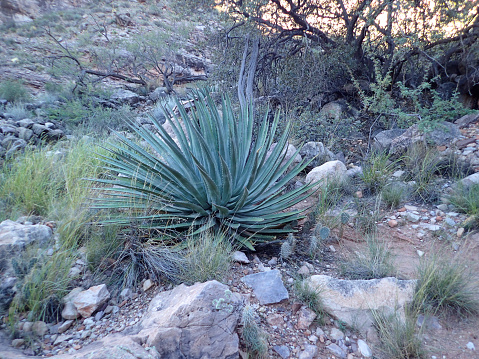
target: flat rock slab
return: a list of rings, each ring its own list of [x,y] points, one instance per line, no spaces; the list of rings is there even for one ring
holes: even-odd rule
[[[325,275],[316,275],[309,278],[309,283],[320,295],[326,311],[333,316],[364,332],[372,326],[373,320],[371,314],[371,310],[379,310],[384,311],[388,314],[397,313],[404,318],[404,307],[412,301],[416,282],[416,280],[401,280],[391,277],[379,279],[367,280],[346,280],[338,279]]]
[[[264,272],[252,274],[241,278],[241,281],[253,289],[253,290],[261,305],[278,303],[286,299],[289,299],[289,295],[285,287],[281,278],[281,274],[279,270],[272,270]]]

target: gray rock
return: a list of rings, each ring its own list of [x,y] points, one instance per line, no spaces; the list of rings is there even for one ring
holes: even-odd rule
[[[440,122],[433,130],[426,133],[420,130],[417,124],[414,125],[409,128],[400,136],[392,140],[389,152],[390,155],[400,155],[406,151],[410,147],[416,144],[425,142],[436,146],[445,145],[450,143],[461,134],[457,126],[449,122]]]
[[[454,123],[455,124],[460,128],[464,128],[468,126],[470,124],[477,121],[479,118],[479,112],[475,112],[470,114],[469,114],[462,117],[456,120]]]
[[[336,328],[332,328],[330,334],[330,338],[337,340],[342,339],[345,337],[344,333],[340,330]]]
[[[320,293],[326,311],[334,317],[343,321],[350,326],[357,327],[360,331],[365,332],[372,326],[373,320],[370,313],[373,309],[381,310],[392,313],[396,312],[404,319],[404,308],[412,301],[414,290],[416,284],[416,280],[399,280],[395,278],[387,278],[368,280],[346,280],[338,279],[325,275],[316,275],[311,277],[307,283]]]
[[[400,129],[394,129],[390,130],[387,130],[379,132],[375,137],[374,135],[373,144],[373,148],[378,151],[385,152],[389,151],[392,141],[406,132],[406,130]]]
[[[422,314],[420,314],[417,319],[416,324],[419,328],[425,326],[425,328],[437,330],[442,329],[442,327],[439,322],[439,319],[435,316],[426,316]]]
[[[288,170],[290,170],[296,165],[300,163],[301,163],[302,159],[299,153],[295,153],[298,151],[297,150],[292,144],[287,144],[285,150],[283,150],[282,154],[286,153],[285,154],[285,156],[280,166],[282,166],[286,165],[289,160],[294,157],[294,159],[288,168]],[[277,145],[277,143],[273,143],[268,151],[266,155],[266,160],[271,156],[273,152]]]
[[[18,136],[19,138],[25,140],[27,143],[33,136],[33,131],[27,128],[21,127],[20,127],[18,131]]]
[[[7,220],[0,223],[0,258],[4,257],[5,258],[10,257],[15,253],[17,253],[22,250],[28,245],[35,243],[40,245],[44,244],[52,238],[53,233],[50,227],[43,225],[34,225],[22,224],[9,220]]]
[[[308,168],[312,168],[320,166],[326,162],[331,161],[335,159],[334,155],[329,149],[324,146],[322,142],[308,142],[301,147],[300,154],[304,161],[308,161],[312,160],[308,167]]]
[[[479,182],[479,172],[478,172],[464,178],[459,182],[464,188],[468,188],[475,184],[478,184]]]
[[[250,263],[250,262],[245,253],[240,251],[235,251],[233,254],[233,259],[234,261],[239,263],[246,264]]]
[[[165,87],[157,87],[154,91],[149,94],[149,98],[153,101],[156,101],[163,97],[167,96],[167,88]]]
[[[214,309],[213,301],[225,297],[228,287],[216,281],[211,281],[199,284],[188,287],[183,284],[170,291],[159,293],[151,302],[148,310],[140,324],[142,329],[137,336],[140,343],[150,347],[155,346],[161,358],[215,358],[236,359],[239,355],[239,339],[235,329],[240,318],[240,309],[242,305],[242,298],[237,294],[231,295],[228,300],[231,307],[219,310]]]
[[[0,279],[1,280],[0,285],[0,315],[6,314],[13,300],[15,293],[15,285],[17,281],[17,278],[13,277],[2,276]]]
[[[317,315],[316,313],[307,307],[303,306],[302,306],[300,310],[298,312],[298,321],[296,325],[297,329],[300,329],[304,330],[308,329],[315,319],[316,319]]]
[[[366,342],[360,339],[359,339],[357,343],[360,354],[365,357],[368,358],[372,356],[372,352]]]
[[[131,91],[123,89],[118,89],[111,95],[110,99],[118,102],[121,104],[127,104],[131,105],[136,104],[139,100],[139,95]]]
[[[407,212],[405,216],[407,220],[414,223],[419,222],[420,218],[420,216],[410,212]]]
[[[347,355],[345,351],[335,343],[333,343],[325,347],[335,355],[343,359],[347,357]]]
[[[466,346],[468,350],[469,349],[470,350],[475,351],[475,347],[474,343],[470,342],[468,342]]]
[[[307,345],[306,343],[305,348],[300,354],[298,358],[301,359],[313,359],[316,355],[318,351],[318,350],[317,346],[308,344]]]
[[[287,359],[291,356],[289,348],[287,346],[283,345],[280,346],[276,345],[277,346],[273,346],[273,350],[283,359]]]
[[[67,320],[61,324],[58,328],[58,333],[61,334],[68,330],[71,326],[73,324],[73,320]]]
[[[48,333],[48,328],[46,323],[42,321],[36,321],[38,322],[34,322],[32,328],[32,332],[36,335],[42,337]]]
[[[347,169],[343,162],[337,160],[335,161],[330,161],[318,167],[316,167],[307,174],[306,179],[307,183],[317,182],[319,187],[324,186],[327,182],[331,180],[344,181],[346,176]]]
[[[241,281],[252,288],[261,305],[278,303],[286,299],[290,298],[281,278],[281,274],[279,270],[272,270],[264,272],[252,274],[241,278]]]
[[[27,144],[25,140],[21,139],[16,139],[11,145],[8,149],[5,154],[5,158],[8,159],[9,159],[17,152],[23,150],[26,146]]]

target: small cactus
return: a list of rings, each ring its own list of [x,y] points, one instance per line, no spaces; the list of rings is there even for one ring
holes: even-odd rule
[[[293,251],[291,244],[290,245],[289,241],[285,241],[281,246],[280,257],[282,260],[286,260],[287,259],[292,255]]]
[[[330,232],[331,232],[329,228],[327,227],[322,227],[319,232],[321,240],[324,241],[330,236]]]
[[[317,250],[319,245],[317,237],[314,235],[312,235],[310,240],[309,251],[311,257],[315,256]]]
[[[340,218],[342,226],[343,225],[347,224],[349,222],[350,216],[348,213],[344,212],[342,212]]]

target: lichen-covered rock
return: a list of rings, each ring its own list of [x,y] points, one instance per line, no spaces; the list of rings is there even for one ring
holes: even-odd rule
[[[240,318],[240,313],[242,302],[240,295],[233,294],[228,298],[226,291],[228,287],[216,281],[210,281],[205,283],[198,284],[188,287],[183,284],[170,291],[158,294],[150,304],[149,309],[140,325],[142,329],[137,336],[138,340],[143,344],[149,347],[154,346],[158,351],[161,358],[189,358],[193,359],[208,358],[236,359],[239,355],[239,340],[235,330]],[[225,306],[221,309],[216,309],[212,302],[221,298],[225,299]]]
[[[320,293],[325,310],[334,317],[364,332],[371,327],[373,321],[370,312],[373,310],[383,310],[389,313],[397,312],[400,316],[404,316],[404,309],[406,305],[412,301],[416,282],[416,280],[400,280],[391,277],[387,278],[367,280],[348,280],[338,279],[325,275],[315,275],[310,278],[308,283],[316,290]]]

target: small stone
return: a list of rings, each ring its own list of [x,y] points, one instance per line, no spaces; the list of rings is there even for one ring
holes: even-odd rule
[[[272,326],[276,326],[278,327],[283,325],[284,324],[284,320],[282,315],[278,314],[274,314],[269,316],[266,318],[267,323]]]
[[[106,314],[110,314],[112,312],[113,308],[114,307],[109,305],[105,308],[104,313]]]
[[[23,339],[13,339],[11,343],[12,347],[17,348],[17,349],[21,347],[25,344],[25,340]]]
[[[413,213],[410,213],[408,212],[405,217],[407,217],[405,218],[411,222],[415,223],[419,221],[420,220],[420,216]]]
[[[345,337],[344,333],[340,330],[336,328],[332,328],[330,334],[330,338],[333,339],[337,340],[342,339]]]
[[[424,255],[425,253],[423,251],[419,250],[417,250],[417,253],[419,257],[425,256]]]
[[[286,299],[289,299],[289,295],[281,279],[281,272],[278,270],[270,270],[264,272],[248,275],[241,278],[240,280],[248,286],[252,288],[254,293],[259,301],[261,305],[272,304],[278,303]]]
[[[143,284],[142,288],[144,292],[145,292],[153,286],[153,282],[149,279],[147,279]]]
[[[317,315],[315,312],[308,308],[303,306],[299,311],[299,315],[297,325],[296,323],[296,328],[299,329],[308,329],[312,322],[316,319]]]
[[[316,345],[312,345],[308,344],[304,346],[304,350],[300,353],[298,359],[312,359],[316,356],[318,349]]]
[[[360,191],[356,191],[355,193],[355,197],[359,198],[363,198],[363,193],[360,189]]]
[[[407,209],[403,207],[399,209],[398,208],[398,212],[405,212],[406,210]]]
[[[475,351],[475,347],[474,343],[470,342],[468,342],[466,346],[469,350]]]
[[[96,313],[94,319],[96,321],[97,321],[101,320],[104,314],[104,312],[102,311],[100,311]]]
[[[80,276],[82,272],[83,271],[79,268],[75,266],[71,268],[68,274],[68,277],[71,278],[76,278]]]
[[[273,346],[273,350],[283,359],[286,359],[290,357],[290,351],[288,347],[284,345],[280,345],[282,346]]]
[[[267,264],[271,266],[275,266],[277,263],[277,257],[272,257],[271,260],[269,260]]]
[[[463,236],[465,229],[462,227],[458,228],[458,229],[456,234],[458,238],[461,238]]]
[[[430,231],[435,232],[440,230],[442,228],[438,225],[430,224],[432,225],[430,225],[427,227]]]
[[[312,335],[308,337],[308,340],[312,342],[312,343],[316,343],[318,341],[318,337],[314,335]]]
[[[334,253],[335,251],[336,253],[336,250],[333,245],[330,245],[329,247],[330,251]]]
[[[444,203],[443,204],[437,205],[437,208],[442,211],[444,212],[448,211],[448,205]]]
[[[308,266],[304,265],[298,270],[298,274],[301,275],[306,276],[310,274],[310,270],[309,270]]]
[[[26,332],[31,332],[32,330],[33,324],[35,323],[31,322],[25,322],[23,326],[23,330]]]
[[[392,176],[396,178],[399,178],[406,172],[402,170],[398,170],[394,172]]]
[[[419,209],[415,206],[409,205],[405,205],[404,208],[409,211],[416,211]]]
[[[361,355],[362,355],[367,358],[371,357],[372,356],[372,352],[366,342],[360,339],[359,339],[357,343],[358,345],[358,349]]]
[[[346,356],[346,352],[340,347],[337,344],[333,343],[326,346],[326,348],[334,354],[340,357],[341,358],[345,358]]]
[[[452,227],[454,227],[456,225],[455,221],[451,218],[450,217],[446,217],[445,221],[446,223],[447,224]]]
[[[62,323],[58,329],[58,333],[62,334],[63,333],[69,329],[73,323],[73,320],[66,320],[66,321]]]
[[[236,262],[246,264],[250,263],[249,259],[247,258],[246,254],[240,251],[235,251],[233,254],[233,260]]]
[[[390,228],[394,228],[397,227],[398,223],[396,220],[392,219],[388,221],[388,224]]]

